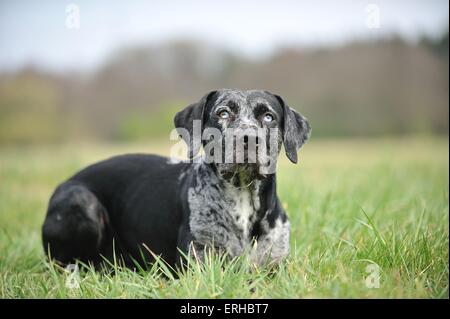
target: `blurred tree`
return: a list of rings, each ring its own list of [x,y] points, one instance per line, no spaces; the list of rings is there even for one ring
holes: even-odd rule
[[[424,38],[417,44],[412,44],[397,37],[369,42],[354,42],[341,47],[316,49],[285,48],[264,59],[250,60],[205,43],[184,41],[155,46],[123,48],[114,53],[101,68],[91,73],[54,74],[34,69],[27,69],[7,74],[0,74],[0,143],[16,143],[89,139],[135,139],[168,136],[174,113],[186,105],[185,101],[194,102],[211,89],[226,87],[246,89],[253,88],[267,89],[284,97],[291,106],[300,110],[312,123],[315,136],[340,136],[430,133],[448,134],[449,95],[448,90],[448,30],[442,37],[435,39]]]

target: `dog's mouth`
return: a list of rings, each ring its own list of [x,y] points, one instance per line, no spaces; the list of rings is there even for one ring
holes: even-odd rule
[[[269,175],[275,173],[277,159],[279,150],[276,148],[271,153],[271,149],[267,146],[263,148],[260,144],[249,148],[245,145],[241,147],[231,144],[234,147],[230,148],[222,141],[217,144],[210,144],[216,147],[206,147],[204,159],[205,159],[206,163],[214,165],[219,175],[226,180],[234,180],[238,176],[247,182],[258,179],[260,180],[265,178]]]
[[[237,186],[241,186],[249,184],[256,180],[261,180],[267,178],[268,174],[261,173],[260,165],[256,163],[222,163],[220,164],[215,164],[218,173],[225,181],[231,182]]]
[[[225,154],[228,156],[222,156],[222,160],[213,159],[213,156],[209,158],[210,162],[215,166],[218,173],[222,178],[229,181],[236,180],[243,181],[243,183],[249,183],[254,180],[262,180],[275,173],[276,168],[277,156],[279,154],[271,155],[266,153],[262,154],[256,154],[245,150],[241,152],[236,152]]]

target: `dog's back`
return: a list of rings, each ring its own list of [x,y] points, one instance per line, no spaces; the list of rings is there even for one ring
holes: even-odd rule
[[[174,262],[178,229],[174,225],[179,224],[181,218],[177,205],[182,173],[191,165],[184,163],[172,164],[167,158],[154,155],[130,154],[111,158],[92,165],[82,170],[65,182],[58,186],[50,200],[46,218],[42,229],[44,248],[54,258],[64,264],[77,260],[98,262],[102,260],[101,255],[112,261],[114,246],[116,257],[123,258],[126,264],[132,264],[130,257],[141,263],[144,256],[145,261],[153,259],[147,248],[157,254],[161,254],[170,262]],[[142,243],[153,243],[148,247],[144,247]]]
[[[89,166],[58,187],[51,199],[43,229],[44,246],[56,260],[65,263],[78,259],[96,263],[102,255],[111,260],[115,256],[124,259],[126,265],[133,265],[134,260],[142,264],[153,260],[152,253],[159,255],[169,264],[174,265],[181,261],[179,251],[192,254],[200,259],[205,251],[212,247],[233,257],[240,256],[251,248],[252,260],[258,264],[279,261],[289,254],[290,223],[276,192],[275,164],[283,142],[287,157],[294,163],[298,162],[297,152],[309,137],[310,127],[307,119],[287,105],[281,97],[262,90],[243,91],[224,89],[209,92],[196,103],[191,104],[175,115],[174,123],[178,133],[187,144],[189,157],[197,156],[203,144],[205,150],[203,159],[198,163],[173,163],[167,158],[141,154],[120,156]]]

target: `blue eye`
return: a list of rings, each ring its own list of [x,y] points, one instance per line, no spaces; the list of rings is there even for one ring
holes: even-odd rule
[[[273,121],[273,117],[270,113],[266,113],[263,118],[263,120],[265,123],[269,123]]]
[[[221,119],[228,119],[230,116],[229,112],[225,110],[223,110],[218,113],[220,114],[218,114]]]

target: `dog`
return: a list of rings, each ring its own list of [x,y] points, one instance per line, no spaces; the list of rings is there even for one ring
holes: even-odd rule
[[[203,254],[209,247],[235,258],[248,251],[254,264],[277,263],[289,254],[290,222],[276,194],[276,175],[274,171],[264,171],[261,158],[267,157],[269,146],[259,142],[271,131],[275,132],[272,158],[277,158],[283,142],[287,158],[297,164],[297,152],[310,136],[311,128],[306,118],[287,105],[281,97],[267,91],[222,89],[209,92],[201,100],[186,107],[175,115],[174,122],[177,133],[188,146],[188,161],[177,161],[162,156],[141,154],[120,155],[94,164],[80,171],[57,187],[50,199],[45,220],[42,227],[43,247],[49,257],[64,265],[78,261],[99,265],[106,261],[121,260],[125,266],[150,265],[158,255],[168,264],[175,267],[182,264],[186,255],[202,259]],[[215,143],[216,148],[205,152],[212,137],[199,141],[193,138],[196,128],[202,133],[210,129],[223,133],[232,128],[236,134],[231,150],[243,155],[244,162],[223,162],[224,140]],[[257,156],[251,163],[249,150],[250,136],[263,156]],[[244,144],[243,151],[237,152],[237,137]],[[259,130],[264,135],[246,134],[250,130]],[[206,155],[198,156],[202,145]]]

